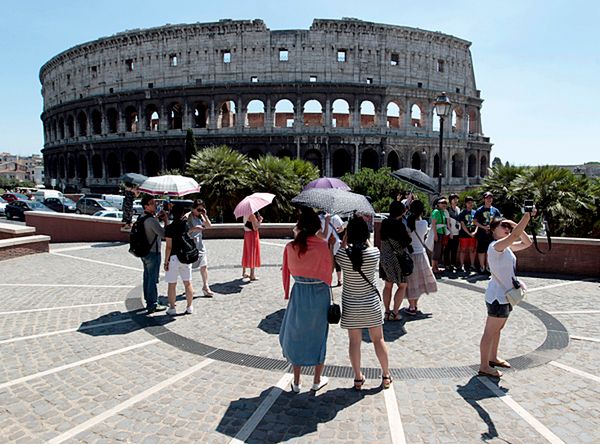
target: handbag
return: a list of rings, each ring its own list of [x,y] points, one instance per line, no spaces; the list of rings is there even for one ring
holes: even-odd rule
[[[340,305],[335,303],[333,298],[333,294],[330,289],[331,298],[331,302],[327,313],[327,320],[329,324],[337,324],[340,322],[341,316],[341,310]]]
[[[522,284],[514,276],[512,279],[513,283],[513,287],[508,290],[504,293],[507,300],[511,305],[511,306],[515,306],[522,302],[526,295],[526,291]],[[502,282],[498,278],[496,274],[492,272],[492,274],[498,282]]]
[[[412,274],[414,267],[414,263],[409,253],[405,250],[397,255],[401,269],[401,276],[408,276]]]
[[[416,231],[415,229],[415,233],[416,235],[422,245],[427,251],[431,253],[433,252],[434,242],[434,236],[432,232],[431,227],[429,227],[428,230],[425,235],[425,241],[423,241]]]

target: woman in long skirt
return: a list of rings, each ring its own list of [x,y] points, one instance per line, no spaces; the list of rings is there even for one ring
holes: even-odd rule
[[[324,365],[328,332],[327,314],[330,303],[331,292],[330,288],[333,263],[331,248],[327,242],[315,236],[321,225],[317,214],[311,209],[304,209],[294,230],[295,239],[285,246],[283,259],[282,274],[285,298],[289,300],[280,329],[279,340],[283,355],[292,365],[294,377],[291,387],[294,393],[299,393],[301,389],[300,372],[302,366],[315,366],[312,390],[316,391],[328,384],[328,378],[321,375]],[[289,295],[290,276],[294,277],[294,284]]]
[[[248,216],[244,216],[243,220],[244,224],[244,238],[242,262],[242,277],[251,279],[249,281],[254,281],[258,279],[255,273],[255,269],[261,267],[259,228],[263,219],[257,212]],[[246,269],[249,268],[250,274],[246,274]]]

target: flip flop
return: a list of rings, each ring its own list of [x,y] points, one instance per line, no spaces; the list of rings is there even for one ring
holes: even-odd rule
[[[503,360],[495,362],[496,361],[489,361],[489,365],[492,367],[510,368],[511,368],[511,364],[508,362],[504,360]]]
[[[502,377],[503,373],[499,371],[498,370],[496,374],[482,371],[478,371],[478,376],[484,376],[492,378],[496,378],[498,379]]]
[[[391,385],[393,381],[391,375],[389,376],[382,376],[382,385],[383,389],[388,389]]]
[[[354,379],[354,389],[358,391],[361,390],[366,380],[364,376],[364,374],[362,378],[363,379]]]

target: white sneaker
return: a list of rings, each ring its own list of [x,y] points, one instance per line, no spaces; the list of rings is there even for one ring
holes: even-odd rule
[[[193,314],[193,306],[190,306],[186,308],[185,313],[186,314],[191,314],[189,315]]]
[[[292,380],[291,387],[293,392],[296,393],[300,393],[302,387],[301,384],[296,385]]]
[[[172,316],[176,315],[176,313],[177,313],[175,308],[169,308],[166,310],[166,314]]]
[[[322,376],[321,375],[320,382],[318,383],[313,383],[311,390],[316,391],[320,390],[322,388],[327,385],[329,381],[328,377]]]

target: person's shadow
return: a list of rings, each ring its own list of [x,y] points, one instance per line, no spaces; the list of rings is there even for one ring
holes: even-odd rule
[[[286,310],[287,309],[283,308],[268,315],[260,321],[257,327],[261,330],[269,334],[279,334],[282,322]]]
[[[405,317],[401,317],[399,321],[385,321],[383,325],[383,333],[385,342],[392,342],[398,339],[407,334],[405,327],[406,320]],[[368,329],[362,329],[362,338],[363,342],[370,343],[372,342],[369,334]]]
[[[210,289],[216,293],[224,295],[237,294],[241,293],[243,286],[248,284],[250,282],[245,280],[238,278],[231,281],[226,282],[214,283],[210,284]]]
[[[482,400],[496,397],[496,395],[491,391],[480,381],[478,376],[474,376],[463,386],[457,384],[457,392],[478,414],[488,427],[488,431],[481,434],[481,441],[487,441],[496,438],[503,441],[508,442],[500,437],[493,421],[489,413],[477,402]],[[497,386],[500,391],[507,393],[509,389],[498,386],[499,380],[491,379],[487,379]]]
[[[125,335],[144,328],[145,326],[133,320],[133,317],[145,319],[153,325],[165,325],[174,321],[174,317],[164,315],[165,311],[154,316],[150,319],[144,315],[146,314],[146,308],[141,308],[132,311],[126,312],[115,311],[102,315],[95,319],[82,322],[79,327],[78,332],[93,336]]]
[[[287,391],[283,391],[267,414],[248,438],[243,442],[250,443],[281,442],[304,436],[317,431],[318,425],[332,421],[340,411],[360,401],[367,396],[375,394],[381,391],[381,387],[357,391],[351,388],[339,388],[326,391],[315,396],[315,392],[307,391],[297,394]],[[263,391],[259,396],[252,398],[241,398],[231,403],[217,427],[217,431],[234,438],[272,389],[270,388]],[[311,380],[305,377],[304,385],[309,384]],[[277,387],[273,390],[282,390]]]

